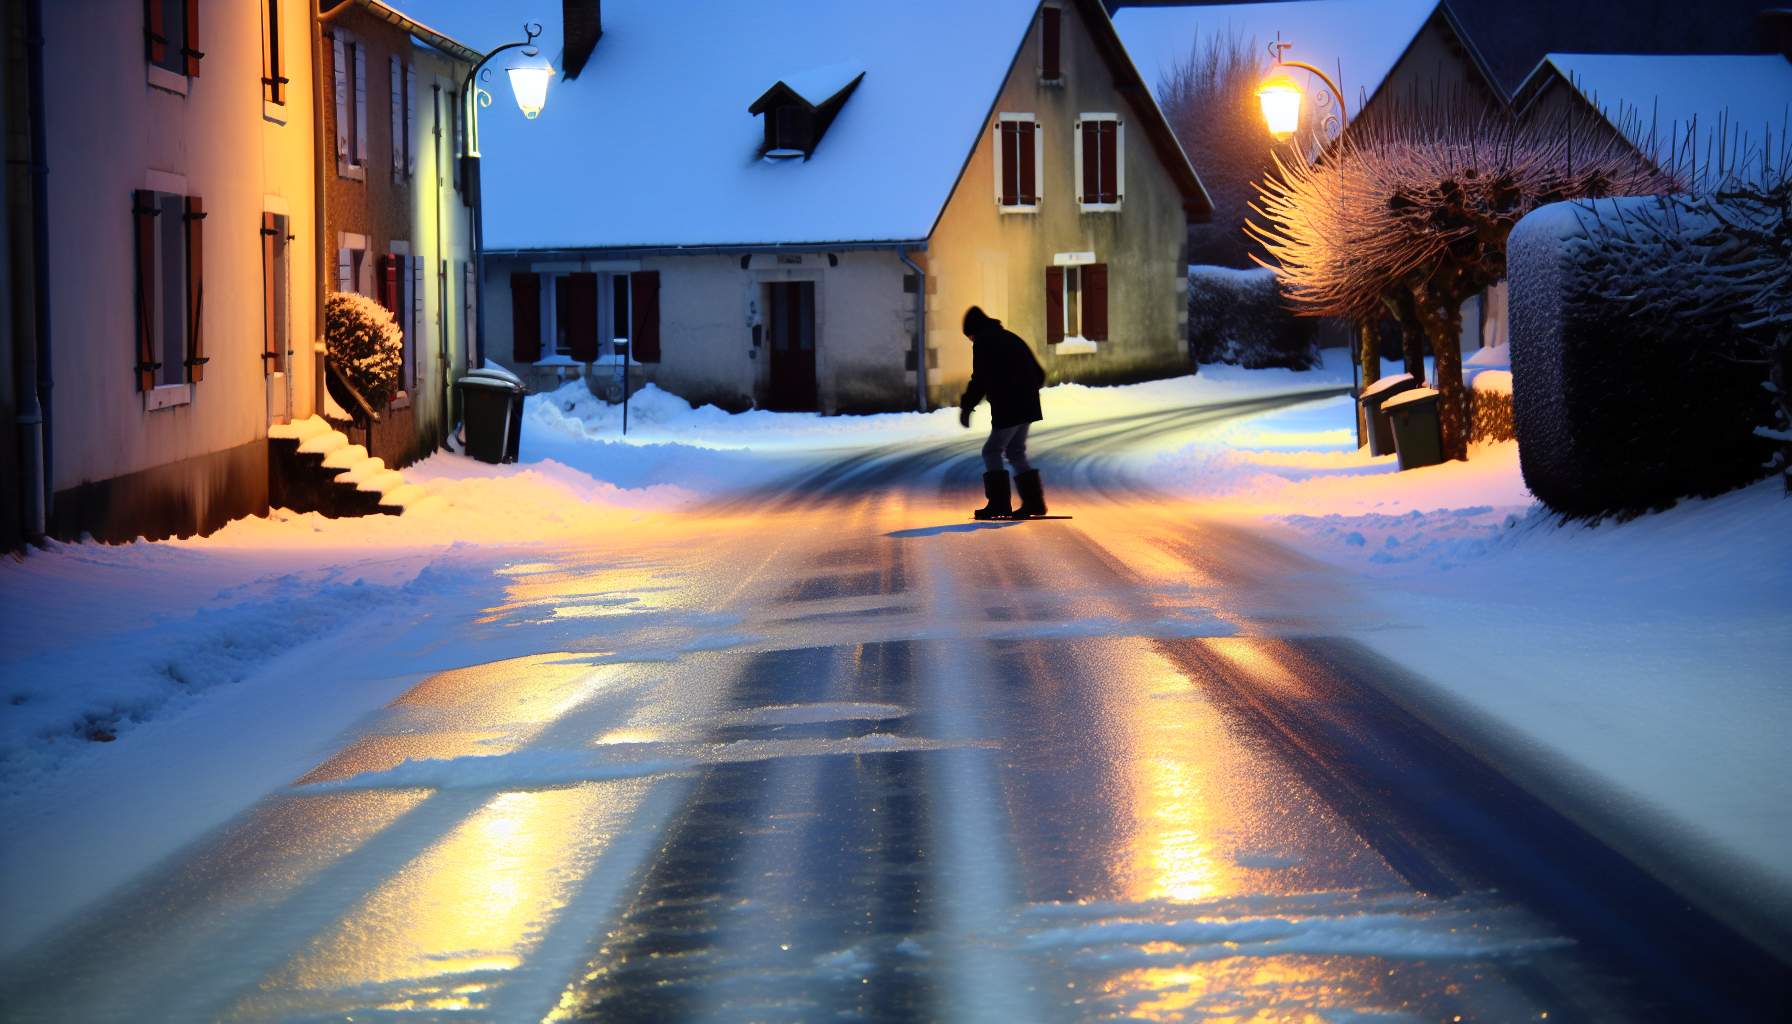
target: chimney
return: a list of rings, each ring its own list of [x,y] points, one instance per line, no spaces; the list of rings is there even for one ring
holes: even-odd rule
[[[601,0],[563,0],[563,40],[562,69],[566,80],[576,79],[588,61],[602,33],[601,20]]]

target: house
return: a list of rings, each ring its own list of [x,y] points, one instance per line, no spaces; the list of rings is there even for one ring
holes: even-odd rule
[[[28,256],[27,288],[8,297],[14,309],[30,305],[29,336],[7,329],[12,347],[38,353],[33,401],[43,410],[40,438],[8,497],[32,494],[42,479],[44,526],[53,537],[119,540],[201,532],[268,507],[268,427],[314,410],[317,329],[311,5],[301,0],[192,0],[180,4],[92,0],[28,5],[41,20],[42,51],[7,49],[43,72],[22,97],[8,88],[8,123],[47,170],[41,192],[13,208],[15,232],[42,225],[42,244],[10,247],[12,257]],[[9,27],[25,4],[13,4]]]
[[[1521,117],[1552,123],[1563,118],[1592,123],[1624,139],[1647,162],[1689,184],[1721,179],[1728,171],[1755,178],[1765,170],[1784,166],[1786,130],[1792,123],[1792,60],[1781,54],[1550,54],[1546,55],[1516,92],[1512,105]]]
[[[455,418],[453,382],[468,365],[476,315],[473,305],[476,284],[471,243],[476,204],[460,142],[465,129],[461,87],[482,54],[376,0],[338,0],[320,12],[321,41],[324,237],[330,253],[326,287],[375,298],[394,314],[404,334],[400,389],[384,408],[375,409],[326,367],[327,400],[323,412],[389,467],[405,465],[439,448]]]
[[[1443,0],[1294,0],[1290,2],[1213,4],[1178,3],[1117,9],[1115,26],[1139,70],[1156,81],[1187,59],[1200,41],[1216,35],[1261,48],[1266,73],[1271,62],[1270,47],[1278,40],[1291,44],[1285,57],[1321,68],[1337,85],[1345,106],[1341,133],[1361,133],[1420,108],[1445,105],[1475,113],[1505,113],[1508,98],[1448,3]],[[1505,285],[1501,281],[1464,308],[1462,348],[1466,351],[1506,342]],[[1285,68],[1322,113],[1336,113],[1329,86],[1309,70]],[[1325,336],[1339,343],[1353,334],[1345,325],[1332,325]],[[1243,231],[1239,222],[1215,225],[1214,230]],[[1198,172],[1202,167],[1202,154],[1189,154]]]
[[[486,354],[542,387],[582,374],[601,393],[620,370],[688,398],[734,408],[814,409],[831,413],[934,405],[955,400],[971,369],[959,317],[976,303],[1031,341],[1053,380],[1114,381],[1172,374],[1185,369],[1183,247],[1187,220],[1208,216],[1208,197],[1095,0],[918,0],[896,6],[799,0],[754,4],[709,0],[682,5],[676,19],[650,0],[596,3],[567,2],[586,30],[568,38],[562,81],[538,121],[484,129]]]

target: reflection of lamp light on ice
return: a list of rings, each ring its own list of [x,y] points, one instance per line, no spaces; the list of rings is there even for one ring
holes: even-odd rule
[[[526,118],[531,119],[537,118],[545,103],[547,89],[553,74],[553,68],[545,66],[518,66],[507,69],[517,104]]]

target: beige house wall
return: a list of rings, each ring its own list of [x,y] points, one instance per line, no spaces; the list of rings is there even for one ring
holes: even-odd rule
[[[904,268],[893,252],[781,253],[770,250],[760,253],[652,256],[637,258],[537,258],[526,255],[487,255],[487,357],[521,373],[534,391],[551,388],[583,372],[582,368],[548,357],[535,364],[518,364],[513,357],[514,335],[509,279],[512,272],[554,273],[659,271],[662,361],[630,369],[636,387],[649,381],[690,401],[743,410],[764,402],[770,390],[770,354],[764,335],[766,284],[807,280],[815,284],[816,372],[819,410],[827,413],[912,407],[913,383],[905,362],[913,320],[913,295],[904,293]],[[589,371],[599,389],[605,387],[615,368],[598,364]]]
[[[270,420],[286,419],[286,382],[264,375],[261,215],[267,209],[289,215],[291,414],[309,416],[314,389],[311,344],[318,335],[314,304],[313,125],[309,8],[302,2],[281,3],[287,93],[284,106],[263,105],[264,4],[201,0],[201,74],[186,81],[185,95],[154,86],[145,53],[144,6],[139,0],[97,0],[82,4],[45,3],[49,183],[48,218],[54,227],[48,262],[54,330],[54,487],[55,491],[193,462],[193,469],[158,474],[159,502],[184,504],[204,519],[207,509],[245,496],[219,492],[217,461],[198,461],[265,440]],[[133,190],[155,186],[154,173],[185,180],[184,193],[204,199],[204,377],[186,403],[150,411],[136,381]]]
[[[978,304],[1031,344],[1052,381],[1114,382],[1175,374],[1186,370],[1186,273],[1182,263],[1187,226],[1180,191],[1150,145],[1139,107],[1113,87],[1115,76],[1096,49],[1074,4],[1063,8],[1062,80],[1048,83],[1039,78],[1042,25],[1036,17],[996,101],[969,162],[930,240],[924,264],[929,274],[928,347],[937,351],[938,368],[930,377],[930,396],[937,405],[955,403],[970,373],[970,347],[959,326],[966,307]],[[1058,356],[1046,343],[1045,274],[1056,253],[1091,252],[1109,268],[1109,338],[1095,354]],[[1077,201],[1073,125],[1084,112],[1118,113],[1124,125],[1124,200],[1118,212],[1082,212]],[[1043,134],[1042,202],[1035,213],[1003,213],[995,200],[995,124],[999,113],[1033,113]]]
[[[471,347],[466,302],[472,231],[471,210],[454,184],[457,149],[455,130],[459,85],[471,66],[427,45],[417,44],[411,48],[410,60],[415,70],[415,115],[411,130],[416,164],[411,181],[411,253],[423,263],[422,309],[418,319],[415,351],[418,362],[415,387],[410,388],[415,431],[432,442],[445,435],[453,409],[453,382],[465,373]]]

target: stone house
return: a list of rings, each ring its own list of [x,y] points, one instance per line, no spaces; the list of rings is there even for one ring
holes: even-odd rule
[[[651,2],[624,2],[577,4],[588,30],[567,40],[566,76],[538,121],[485,129],[486,354],[542,387],[583,375],[602,393],[621,372],[699,402],[838,413],[954,402],[969,373],[969,347],[958,327],[964,308],[977,303],[1032,343],[1053,380],[1116,381],[1174,374],[1186,369],[1184,225],[1209,213],[1207,196],[1099,4],[1090,0],[923,0],[899,6],[695,4],[677,20]]]

